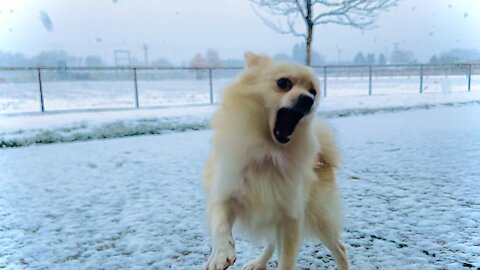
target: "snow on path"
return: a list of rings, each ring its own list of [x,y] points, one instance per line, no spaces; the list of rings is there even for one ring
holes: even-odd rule
[[[14,148],[0,150],[0,268],[16,269],[200,269],[210,252],[210,242],[205,232],[203,213],[204,198],[201,188],[202,167],[210,146],[211,130],[150,136]],[[344,239],[347,245],[353,269],[480,269],[480,263],[480,105],[466,106],[332,119],[332,123],[344,153],[344,166],[339,175],[346,215]],[[302,247],[296,269],[335,269],[328,251],[316,242],[308,242]],[[237,264],[231,269],[239,269],[260,250],[237,236]],[[275,269],[276,258],[270,263],[270,269]]]

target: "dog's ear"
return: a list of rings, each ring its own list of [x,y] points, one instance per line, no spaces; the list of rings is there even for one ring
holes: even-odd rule
[[[259,55],[249,51],[245,53],[245,64],[246,68],[252,67],[254,66],[258,66],[262,64],[267,63],[271,61],[271,58],[267,56],[263,55]]]

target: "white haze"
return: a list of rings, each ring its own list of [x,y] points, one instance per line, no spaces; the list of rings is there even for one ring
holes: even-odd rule
[[[111,1],[103,0],[74,0],[70,1],[56,0],[28,1],[0,0],[0,51],[21,52],[30,56],[44,50],[61,49],[78,56],[97,55],[112,63],[114,49],[130,49],[133,56],[143,60],[143,44],[148,44],[150,59],[166,58],[176,64],[188,61],[198,52],[203,52],[209,48],[217,49],[222,58],[240,58],[244,51],[251,50],[272,54],[279,53],[289,53],[295,43],[303,41],[299,38],[276,33],[264,25],[252,10],[250,2],[246,0],[227,1],[221,0],[196,1],[120,0]],[[480,2],[476,0],[404,0],[387,13],[382,14],[375,30],[363,31],[335,25],[319,26],[316,30],[314,40],[314,49],[324,55],[329,61],[344,60],[351,60],[358,51],[366,53],[384,53],[389,54],[397,43],[399,48],[412,51],[420,62],[426,62],[432,55],[455,48],[480,48]]]

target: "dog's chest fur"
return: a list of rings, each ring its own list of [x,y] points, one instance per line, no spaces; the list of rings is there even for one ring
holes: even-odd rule
[[[307,198],[308,186],[311,182],[314,174],[311,166],[298,164],[290,159],[295,157],[290,157],[284,153],[272,151],[260,151],[256,149],[257,154],[252,156],[247,165],[242,173],[242,183],[238,186],[239,190],[234,194],[234,198],[239,207],[238,220],[242,227],[250,234],[265,233],[264,230],[270,230],[286,218],[302,218]]]

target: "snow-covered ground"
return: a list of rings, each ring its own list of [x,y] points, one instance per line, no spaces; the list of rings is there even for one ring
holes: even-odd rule
[[[47,111],[81,109],[135,107],[135,95],[133,78],[122,80],[81,80],[53,81],[46,78],[43,83],[44,106]],[[199,80],[193,79],[175,79],[149,80],[143,79],[140,72],[138,83],[139,104],[143,107],[154,106],[197,104],[210,104],[209,84],[208,75]],[[0,84],[0,113],[33,112],[40,110],[40,102],[39,87],[36,77],[32,75],[30,82],[13,82],[7,81]],[[419,92],[419,84],[420,80],[418,76],[401,77],[397,76],[387,77],[374,77],[372,79],[372,95],[415,94]],[[336,77],[329,75],[327,82],[327,95],[333,97],[367,95],[369,81],[368,76],[358,77]],[[423,93],[461,93],[467,91],[467,76],[425,76],[423,82]],[[214,103],[222,99],[223,89],[233,78],[214,78],[212,83]],[[480,91],[480,75],[473,75],[471,85],[472,91]],[[323,77],[319,77],[323,88]],[[99,71],[91,74],[96,75]]]
[[[200,269],[210,253],[210,242],[204,228],[202,181],[202,166],[210,147],[211,130],[160,135],[0,149],[0,269]],[[348,248],[352,269],[480,269],[480,105],[456,106],[330,119],[344,154],[344,164],[339,176],[346,214],[344,239]],[[335,269],[332,260],[325,248],[315,242],[307,242],[301,249],[296,269]],[[243,238],[237,238],[237,261],[233,269],[238,269],[259,252],[258,247],[251,247]],[[275,269],[276,259],[270,265],[270,269]]]
[[[217,106],[194,106],[190,105],[166,108],[131,110],[120,110],[80,112],[33,114],[0,115],[0,147],[21,146],[36,143],[47,143],[121,137],[144,134],[158,134],[173,131],[195,130],[207,128],[210,119]],[[378,95],[368,96],[331,96],[321,99],[319,114],[328,117],[368,114],[380,111],[398,111],[439,106],[450,106],[475,103],[480,103],[480,91],[473,92],[439,93]]]
[[[120,137],[145,134],[158,134],[173,131],[195,130],[207,128],[209,121],[217,105],[205,105],[210,103],[208,75],[198,79],[179,78],[186,71],[179,71],[178,79],[170,79],[176,75],[169,73],[162,76],[169,79],[149,80],[147,75],[163,75],[157,72],[143,71],[139,73],[138,81],[140,110],[134,109],[134,85],[131,74],[116,74],[111,71],[98,71],[89,75],[100,76],[99,72],[111,79],[117,75],[125,79],[124,81],[91,79],[63,81],[52,81],[47,75],[53,71],[45,72],[43,90],[47,114],[21,112],[38,112],[39,108],[38,82],[32,71],[23,71],[30,75],[30,82],[19,83],[14,80],[6,80],[0,84],[0,147],[22,146],[37,143],[49,143]],[[480,76],[476,75],[472,76],[471,92],[467,92],[467,76],[425,76],[423,82],[423,94],[419,94],[419,76],[372,77],[372,96],[368,95],[368,76],[337,77],[330,73],[327,82],[327,97],[322,99],[319,113],[328,117],[344,116],[355,114],[366,114],[378,111],[405,110],[415,108],[427,108],[432,106],[480,103]],[[222,78],[213,76],[213,102],[219,102],[222,97],[223,89],[233,78]],[[77,109],[89,109],[90,111],[74,111]],[[324,77],[319,77],[322,87]]]

